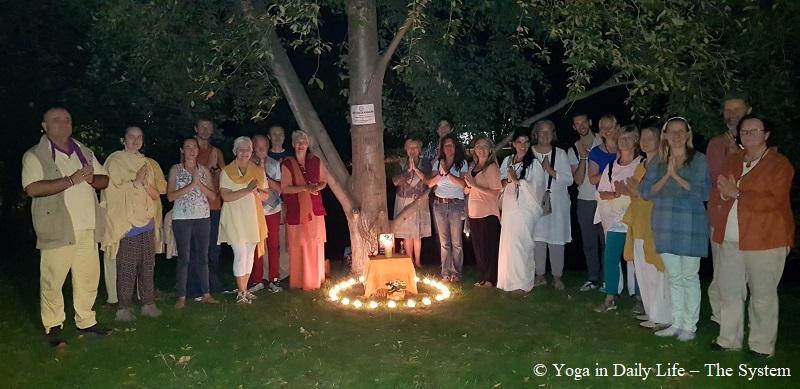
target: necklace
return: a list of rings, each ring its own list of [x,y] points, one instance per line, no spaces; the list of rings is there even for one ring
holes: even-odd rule
[[[767,153],[769,149],[767,148],[765,148],[765,149],[762,153],[758,158],[747,161],[745,161],[745,165],[747,168],[751,168],[753,165],[758,163]]]

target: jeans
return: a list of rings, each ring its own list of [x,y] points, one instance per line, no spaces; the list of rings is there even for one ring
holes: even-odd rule
[[[597,201],[591,200],[585,200],[577,199],[577,218],[581,235],[583,247],[583,251],[586,259],[588,278],[589,281],[597,282],[601,281],[601,258],[600,254],[604,249],[604,238],[602,228],[599,223],[595,224],[594,219]]]
[[[209,282],[208,253],[208,248],[210,224],[210,218],[174,220],[172,226],[177,246],[178,258],[176,269],[176,297],[187,297],[187,283],[190,271],[198,281],[201,294],[206,294],[210,292]]]
[[[433,208],[437,231],[441,247],[440,255],[441,261],[441,275],[444,277],[461,277],[463,265],[463,241],[462,237],[464,221],[465,205],[463,200],[456,200],[450,203],[434,203]]]
[[[221,247],[217,242],[219,232],[220,214],[220,210],[210,210],[210,228],[208,236],[208,244],[206,249],[208,257],[208,273],[209,291],[212,293],[217,293],[224,290],[224,286],[220,277],[219,264],[219,259]],[[190,272],[188,278],[187,297],[193,298],[201,296],[203,292],[200,279]],[[192,247],[191,252],[191,257],[197,257],[197,254]]]

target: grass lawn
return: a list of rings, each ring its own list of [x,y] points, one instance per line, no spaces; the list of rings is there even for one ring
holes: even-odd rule
[[[704,304],[697,339],[689,344],[655,337],[631,316],[631,300],[623,297],[619,311],[600,315],[591,309],[602,300],[599,292],[578,293],[583,274],[566,274],[567,291],[556,291],[547,285],[525,298],[497,291],[473,288],[469,278],[455,289],[451,301],[410,312],[382,310],[367,312],[344,309],[324,300],[323,293],[289,291],[272,296],[260,291],[260,299],[251,306],[237,306],[230,295],[219,295],[223,303],[212,307],[191,303],[183,311],[174,311],[171,290],[175,261],[157,260],[159,300],[164,315],[157,319],[141,318],[131,324],[113,323],[113,312],[99,306],[105,297],[102,286],[97,306],[99,321],[116,329],[106,338],[79,338],[75,330],[69,300],[65,333],[70,345],[64,350],[50,349],[42,335],[38,313],[37,258],[28,253],[25,268],[0,280],[0,387],[47,388],[89,388],[128,387],[173,388],[196,386],[231,388],[265,387],[320,388],[387,388],[598,387],[796,387],[800,381],[793,377],[739,377],[739,364],[748,361],[744,353],[711,353],[708,347],[718,329],[707,321],[708,307]],[[777,355],[768,361],[770,367],[790,368],[792,376],[800,375],[800,301],[798,284],[781,286],[781,319]],[[614,362],[631,366],[638,362],[647,367],[677,363],[688,370],[701,370],[689,377],[667,377],[595,377],[595,366],[608,367],[609,376],[614,374]],[[717,363],[733,369],[734,378],[705,377],[704,363]],[[557,377],[554,363],[574,368],[589,368],[589,378]],[[544,363],[548,371],[541,377],[535,376],[532,366]],[[344,269],[334,267],[334,280],[344,276]],[[427,267],[424,272],[435,275],[436,267]]]

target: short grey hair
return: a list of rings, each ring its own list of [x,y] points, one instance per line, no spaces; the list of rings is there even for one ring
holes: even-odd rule
[[[253,151],[253,145],[252,141],[249,137],[245,136],[240,136],[235,139],[233,143],[233,152],[235,155],[239,149],[243,148],[241,147],[247,145],[245,146],[249,147],[250,151]]]
[[[553,143],[558,141],[556,133],[556,128],[555,123],[551,120],[547,119],[543,119],[538,121],[534,123],[532,132],[530,137],[533,141],[534,144],[538,143],[538,137],[539,131],[546,127],[548,127],[552,130],[553,134]]]
[[[301,138],[305,138],[310,141],[310,139],[307,133],[301,130],[295,130],[294,132],[293,130],[291,137],[292,143],[294,143],[297,139]]]

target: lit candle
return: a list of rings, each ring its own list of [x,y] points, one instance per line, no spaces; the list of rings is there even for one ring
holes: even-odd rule
[[[394,243],[394,234],[379,234],[379,243],[384,250],[384,256],[390,259],[393,255]]]

